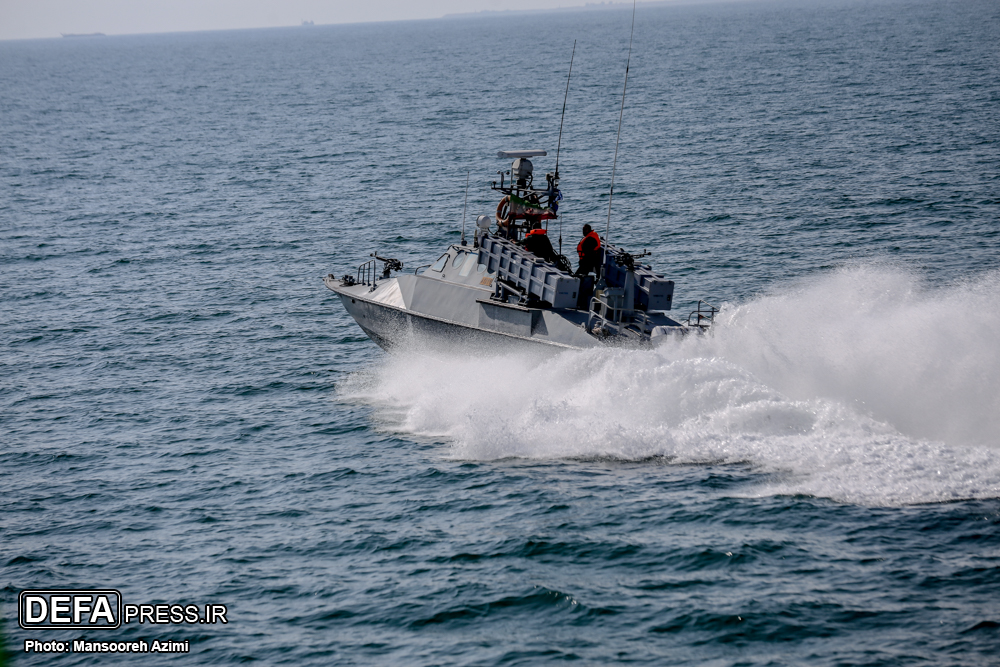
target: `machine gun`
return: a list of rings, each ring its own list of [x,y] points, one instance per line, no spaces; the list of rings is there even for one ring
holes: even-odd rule
[[[384,263],[383,265],[382,278],[385,279],[389,278],[392,271],[401,271],[403,268],[403,263],[397,259],[391,258],[386,258],[379,256],[376,252],[369,255]]]
[[[614,261],[620,266],[628,271],[635,271],[635,260],[651,255],[652,253],[645,250],[642,253],[636,254],[627,253],[629,252],[622,250],[613,255]]]

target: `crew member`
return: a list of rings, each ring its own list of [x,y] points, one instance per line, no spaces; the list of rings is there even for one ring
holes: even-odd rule
[[[592,272],[599,273],[599,269],[602,261],[601,240],[598,234],[592,228],[588,223],[583,226],[583,239],[578,243],[577,250],[579,257],[579,265],[576,275],[582,276]]]
[[[531,231],[528,232],[522,242],[523,247],[529,252],[546,261],[557,263],[557,256],[546,233],[539,221],[531,222]]]

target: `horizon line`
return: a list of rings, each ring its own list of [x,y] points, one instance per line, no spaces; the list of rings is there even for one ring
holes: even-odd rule
[[[211,28],[184,30],[121,32],[60,33],[48,36],[0,38],[0,42],[5,42],[90,37],[122,37],[244,31],[300,28],[304,29],[387,23],[402,23],[426,21],[471,19],[581,11],[605,11],[629,8],[628,0],[614,1],[605,0],[604,2],[587,2],[581,5],[573,5],[549,8],[525,9],[482,10],[469,12],[448,13],[437,17],[397,19],[383,19],[364,21],[348,21],[333,23],[314,24],[308,19],[304,19],[298,24],[291,24],[228,28]],[[749,2],[754,0],[647,0],[636,3],[648,6],[665,5],[674,6]],[[776,0],[756,0],[762,2],[771,2]]]

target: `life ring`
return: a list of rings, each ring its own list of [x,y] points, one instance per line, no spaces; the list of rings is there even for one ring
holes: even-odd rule
[[[496,218],[498,225],[505,227],[507,226],[510,220],[511,209],[509,196],[504,196],[497,205],[496,214]]]

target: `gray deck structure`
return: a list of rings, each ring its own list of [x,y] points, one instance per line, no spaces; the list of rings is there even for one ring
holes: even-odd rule
[[[698,327],[672,320],[664,311],[671,306],[674,284],[641,265],[630,271],[614,262],[616,248],[609,247],[606,273],[619,276],[622,287],[608,287],[581,303],[581,279],[537,257],[510,240],[493,235],[483,235],[479,247],[452,245],[432,265],[421,272],[399,273],[392,277],[376,277],[374,270],[359,270],[357,277],[327,275],[325,285],[339,295],[346,310],[375,342],[387,350],[408,341],[507,343],[524,342],[562,348],[582,348],[612,345],[643,345],[663,334],[687,332]]]

